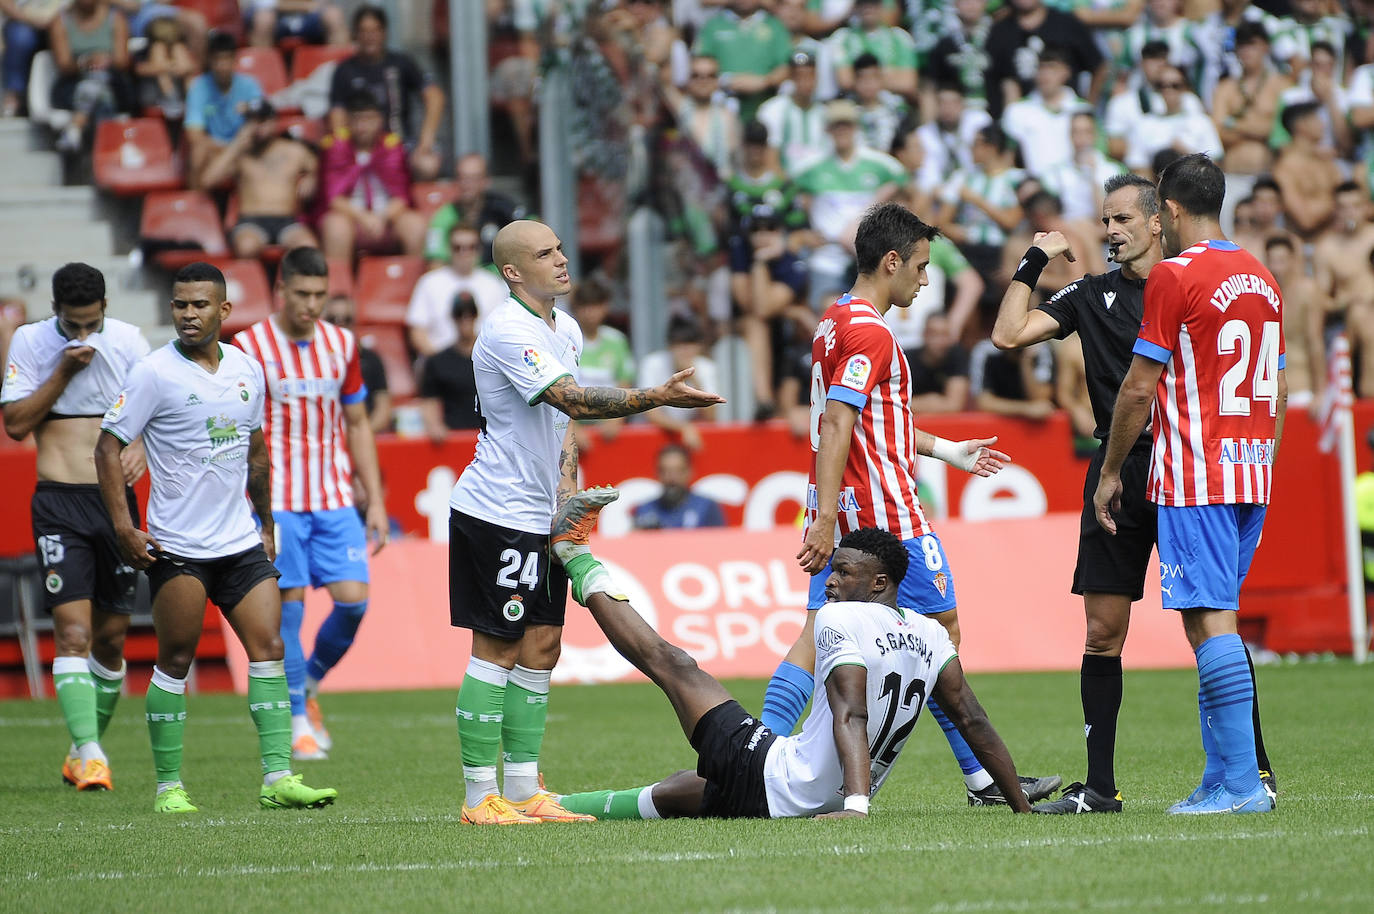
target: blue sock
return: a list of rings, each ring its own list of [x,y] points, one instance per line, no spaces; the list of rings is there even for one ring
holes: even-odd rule
[[[778,667],[767,685],[760,721],[777,734],[785,736],[791,734],[811,697],[814,686],[813,673],[785,660]]]
[[[1196,649],[1200,686],[1210,720],[1212,737],[1225,769],[1224,781],[1228,790],[1235,794],[1246,795],[1254,791],[1259,785],[1252,716],[1254,686],[1243,644],[1238,634],[1225,634],[1211,637]]]
[[[302,600],[282,601],[281,628],[280,632],[284,647],[284,664],[292,715],[301,715],[305,714],[305,661],[300,636],[304,613],[304,604]]]
[[[1212,729],[1211,715],[1206,702],[1206,698],[1200,687],[1198,697],[1202,744],[1205,755],[1205,766],[1199,786],[1210,788],[1220,784],[1224,781],[1225,769]]]
[[[962,736],[933,698],[929,698],[926,705],[943,730],[962,772],[966,776],[981,771],[982,766]]]
[[[314,650],[305,671],[315,681],[322,680],[327,672],[335,666],[352,644],[367,607],[367,600],[355,603],[335,602],[330,614],[322,625],[316,636]]]

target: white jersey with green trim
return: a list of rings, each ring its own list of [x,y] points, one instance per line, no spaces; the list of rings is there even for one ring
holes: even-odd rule
[[[538,398],[559,378],[570,375],[576,382],[583,343],[581,329],[571,316],[555,307],[553,327],[513,295],[485,318],[472,354],[478,402],[484,425],[479,437],[475,455],[452,489],[450,505],[455,510],[505,528],[532,533],[549,533],[555,511],[559,458],[570,417]]]
[[[238,554],[261,542],[246,493],[250,435],[262,426],[266,388],[262,366],[235,346],[220,344],[221,362],[214,373],[184,356],[175,340],[149,354],[133,366],[120,393],[104,415],[101,428],[127,443],[142,434],[145,445],[151,489],[147,513],[147,530],[165,552],[191,559],[218,558]]]
[[[776,740],[765,759],[765,787],[771,817],[807,817],[840,809],[844,800],[844,780],[833,731],[834,722],[825,684],[832,671],[842,665],[864,666],[867,676],[867,737],[870,760],[870,796],[875,795],[895,763],[943,667],[958,654],[942,625],[927,617],[874,602],[831,602],[818,610],[814,627],[816,655],[813,707],[799,734]]]

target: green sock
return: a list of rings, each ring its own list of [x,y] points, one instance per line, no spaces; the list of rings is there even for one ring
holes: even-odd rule
[[[73,743],[78,747],[98,740],[97,706],[96,687],[85,657],[57,657],[53,659],[52,672],[55,691]]]
[[[625,596],[618,591],[612,578],[601,562],[588,552],[584,551],[561,560],[571,582],[574,599],[580,604],[586,605],[586,600],[591,594],[601,592],[616,599],[625,600]],[[587,547],[578,547],[583,550]]]
[[[250,712],[258,732],[263,773],[289,770],[291,754],[291,709],[283,660],[249,662],[248,697]]]
[[[546,727],[549,684],[552,670],[533,670],[517,665],[510,673],[504,697],[503,723],[501,731],[504,765],[503,795],[514,802],[524,802],[539,792],[538,761]]]
[[[462,765],[466,768],[494,768],[498,759],[504,716],[503,709],[507,684],[498,685],[476,678],[471,671],[465,676],[458,696],[456,712]]]
[[[652,790],[651,786],[619,790],[604,790],[571,794],[562,796],[559,801],[562,806],[572,812],[592,815],[601,820],[640,820],[645,818],[640,809],[640,797],[643,792]]]
[[[186,716],[185,680],[173,679],[155,667],[153,677],[148,686],[145,709],[158,783],[179,782],[182,757],[184,728]]]
[[[98,737],[102,739],[119,699],[124,678],[124,670],[116,673],[105,668],[92,658],[89,663],[96,692],[96,709]]]

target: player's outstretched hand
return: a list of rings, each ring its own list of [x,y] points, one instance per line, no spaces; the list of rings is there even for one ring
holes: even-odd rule
[[[803,547],[796,556],[802,569],[813,576],[824,569],[831,556],[834,547],[833,528],[817,523],[812,523],[806,531]]]
[[[129,565],[138,570],[145,570],[153,565],[156,559],[154,553],[161,551],[161,547],[153,537],[145,531],[134,527],[115,531],[120,552]]]
[[[703,408],[725,403],[725,398],[690,386],[686,381],[695,371],[694,367],[689,367],[674,374],[659,390],[663,405],[688,408]]]
[[[987,439],[971,439],[959,442],[966,456],[960,468],[974,475],[985,477],[992,476],[1001,470],[1011,460],[1006,453],[990,448],[999,439],[994,436]]]
[[[1123,486],[1119,475],[1109,475],[1105,472],[1100,475],[1100,480],[1093,499],[1096,519],[1100,526],[1111,535],[1115,535],[1118,530],[1112,513],[1121,511],[1121,498]]]
[[[835,811],[818,815],[813,818],[820,819],[840,819],[867,818],[867,814],[857,810],[847,809],[842,809]]]
[[[1033,246],[1039,247],[1051,261],[1062,253],[1069,262],[1075,262],[1075,258],[1069,241],[1063,233],[1056,231],[1051,232],[1037,232],[1033,237]]]
[[[389,521],[383,504],[375,502],[368,505],[365,516],[366,533],[375,543],[372,555],[378,554],[389,542]]]

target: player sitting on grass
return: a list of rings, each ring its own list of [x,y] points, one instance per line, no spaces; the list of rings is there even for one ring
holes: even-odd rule
[[[931,690],[1018,813],[1030,811],[1010,755],[966,681],[954,647],[940,623],[896,606],[896,594],[910,558],[896,536],[871,527],[849,533],[840,541],[825,588],[828,603],[817,612],[815,630],[817,689],[811,713],[796,736],[779,736],[753,717],[683,650],[663,640],[619,593],[604,566],[591,555],[587,543],[600,509],[619,496],[611,487],[578,492],[561,508],[553,527],[553,550],[568,572],[576,601],[586,606],[615,649],[666,693],[698,757],[697,771],[683,770],[651,786],[622,791],[605,790],[561,796],[564,808],[610,820],[676,817],[865,817],[871,799],[890,772]]]

